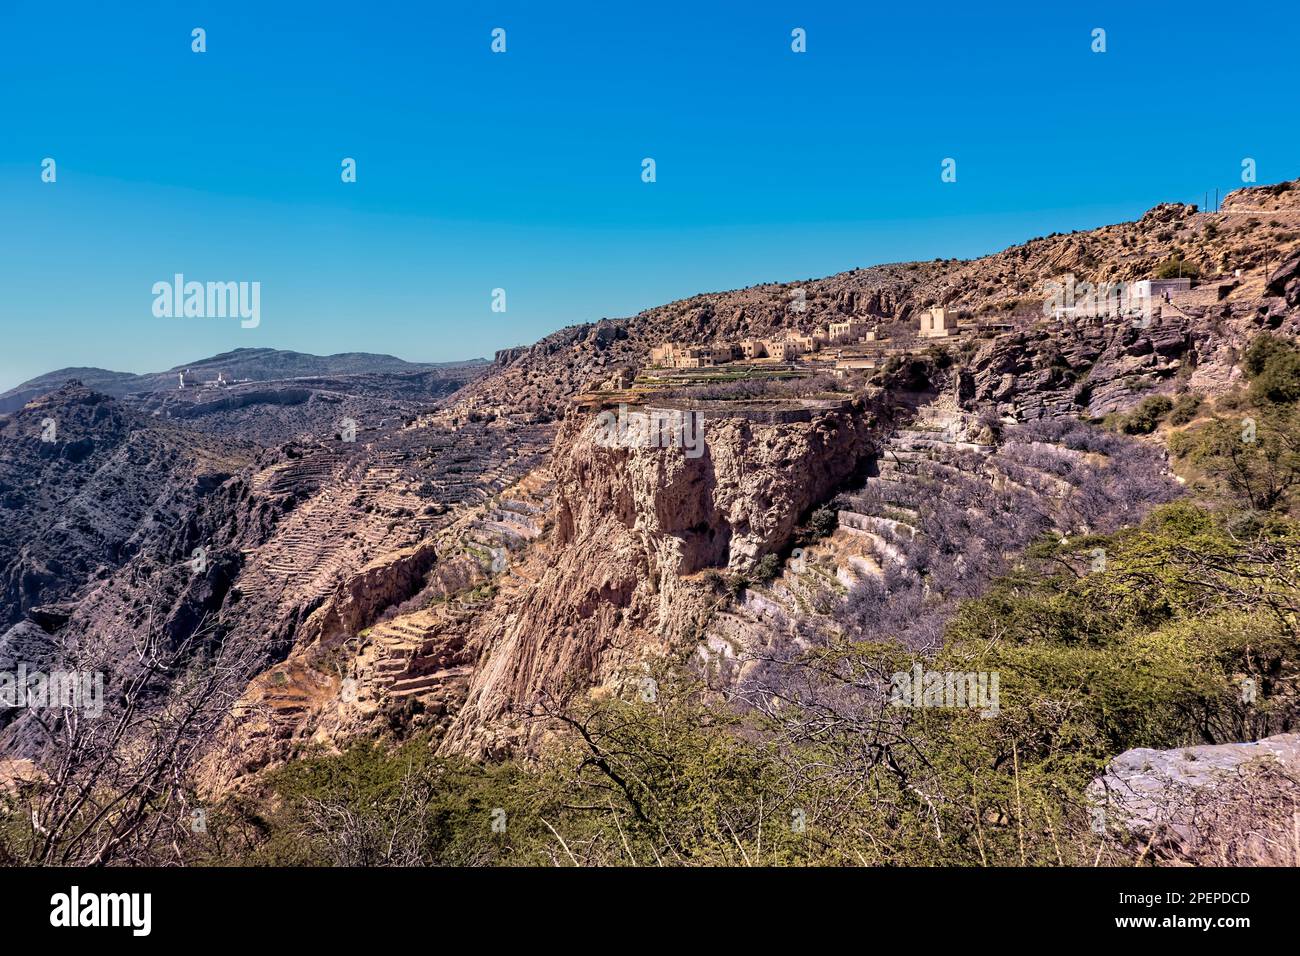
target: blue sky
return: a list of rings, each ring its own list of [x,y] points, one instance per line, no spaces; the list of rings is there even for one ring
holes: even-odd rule
[[[1132,218],[1160,200],[1200,201],[1205,191],[1238,187],[1242,157],[1256,159],[1260,183],[1300,176],[1300,130],[1293,115],[1300,22],[1279,3],[1238,10],[1208,4],[1058,3],[560,3],[106,2],[2,0],[0,29],[0,389],[68,364],[150,371],[240,346],[389,352],[415,361],[457,360],[532,341],[563,325],[621,315],[698,292],[818,276],[878,262],[984,254],[1036,235]],[[262,282],[261,325],[244,330],[235,319],[155,318],[151,285],[180,271],[189,279]],[[342,158],[357,159],[357,183],[340,182]],[[807,54],[790,51],[792,28],[807,30]],[[490,52],[492,28],[506,29],[507,53]],[[940,162],[957,159],[957,183],[941,183]],[[191,52],[192,28],[207,30],[207,53]],[[657,183],[641,182],[642,158],[656,159]],[[1092,29],[1106,29],[1106,53],[1090,52]],[[44,157],[56,159],[57,183],[40,181]],[[506,289],[507,312],[491,312],[491,291]]]

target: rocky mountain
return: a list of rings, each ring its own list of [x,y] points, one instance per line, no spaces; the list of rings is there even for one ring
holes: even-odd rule
[[[159,372],[139,374],[84,367],[65,368],[41,375],[0,394],[0,413],[15,411],[31,399],[58,387],[72,378],[106,395],[124,397],[134,393],[165,392],[176,389],[180,373],[189,371],[191,385],[197,386],[216,381],[220,374],[227,382],[244,381],[266,382],[297,378],[322,378],[374,374],[396,375],[440,371],[450,376],[486,363],[482,360],[441,363],[412,363],[389,355],[353,352],[324,356],[267,348],[240,348]]]
[[[482,373],[488,364],[482,360],[436,364],[408,363],[391,356],[349,352],[325,357],[271,349],[239,349],[164,372],[135,375],[92,369],[67,369],[39,377],[0,396],[0,408],[14,410],[72,379],[117,399],[149,418],[183,420],[189,429],[265,446],[280,445],[317,434],[339,433],[350,421],[363,428],[413,418]]]
[[[1276,326],[1290,307],[1283,287],[1296,275],[1291,253],[1300,241],[1300,201],[1294,181],[1231,192],[1214,213],[1190,205],[1161,203],[1136,221],[1036,239],[972,261],[940,260],[875,266],[819,279],[759,285],[727,292],[702,294],[621,319],[565,328],[531,346],[498,352],[494,370],[460,398],[476,407],[545,416],[563,415],[563,398],[624,367],[638,367],[646,362],[651,347],[665,341],[700,342],[762,337],[790,329],[808,333],[830,321],[854,316],[882,323],[884,334],[898,336],[921,310],[938,304],[956,309],[965,320],[1006,320],[1030,329],[1043,317],[1051,283],[1070,278],[1097,285],[1147,279],[1164,267],[1201,277],[1200,295],[1188,303],[1192,319],[1199,321],[1246,314],[1267,302],[1267,325]],[[1211,363],[1216,370],[1231,366],[1230,361]]]
[[[61,626],[76,605],[67,603],[88,586],[138,557],[172,553],[179,562],[184,533],[202,499],[255,460],[254,446],[218,440],[149,418],[77,382],[70,382],[0,421],[0,521],[0,576],[4,581],[0,612],[7,627],[26,615],[51,628]]]
[[[979,598],[1037,543],[1118,532],[1183,494],[1162,448],[1097,426],[1156,397],[1221,396],[1243,381],[1242,353],[1263,332],[1293,340],[1300,331],[1300,187],[1289,183],[1233,192],[1216,213],[1166,203],[1134,222],[1034,240],[977,260],[890,264],[818,279],[700,295],[632,316],[563,329],[533,345],[499,352],[490,365],[432,369],[374,356],[309,357],[247,349],[198,363],[194,388],[160,376],[96,380],[115,397],[76,383],[28,399],[0,424],[4,649],[102,661],[117,681],[139,633],[179,647],[201,632],[205,653],[238,654],[240,676],[195,754],[195,786],[208,800],[258,787],[264,771],[292,761],[307,747],[338,749],[359,738],[426,736],[439,754],[489,759],[536,752],[551,731],[536,715],[577,698],[622,694],[667,659],[696,672],[717,698],[753,708],[796,691],[781,676],[792,657],[849,638],[934,654],[960,602]],[[700,344],[814,329],[849,316],[873,321],[883,341],[875,366],[843,377],[755,384],[744,394],[704,380],[669,389],[644,372],[652,347],[668,340]],[[1126,283],[1173,272],[1198,275],[1198,285],[1162,303],[1148,322],[1117,314],[1051,314],[1049,282]],[[610,445],[598,415],[657,403],[705,416],[703,451]],[[967,332],[949,341],[918,341],[917,315],[935,304],[954,309]],[[30,722],[19,715],[0,735],[0,752],[40,764],[43,751]],[[151,678],[150,706],[163,707],[174,678]],[[219,370],[229,385],[202,387]]]

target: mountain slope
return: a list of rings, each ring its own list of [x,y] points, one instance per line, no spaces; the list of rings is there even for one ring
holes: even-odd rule
[[[352,352],[324,356],[267,348],[241,348],[184,364],[165,371],[139,374],[118,372],[95,368],[66,368],[41,375],[0,394],[0,414],[16,410],[32,399],[55,389],[72,378],[104,394],[121,397],[136,393],[177,390],[180,372],[190,371],[189,384],[198,385],[216,380],[221,374],[228,383],[237,379],[264,382],[307,377],[334,378],[359,375],[435,373],[463,381],[470,377],[474,369],[487,364],[483,359],[441,363],[414,363],[384,354]]]
[[[842,512],[861,526],[827,546],[828,584],[847,568],[883,570],[893,554],[923,600],[952,601],[925,563],[943,549],[902,547],[906,515],[945,475],[968,469],[972,529],[997,524],[989,510],[1027,502],[1041,519],[1034,527],[1067,534],[1090,512],[1065,497],[1125,471],[1056,432],[1004,432],[1038,420],[1076,421],[1130,409],[1152,394],[1222,393],[1240,378],[1240,351],[1263,329],[1295,336],[1300,317],[1292,292],[1300,272],[1300,190],[1285,184],[1232,194],[1218,214],[1163,204],[1136,222],[1036,240],[978,260],[884,265],[820,279],[700,295],[633,316],[563,329],[528,347],[503,350],[486,370],[444,400],[430,401],[413,371],[290,376],[302,363],[250,354],[249,368],[273,364],[284,379],[202,391],[165,385],[128,403],[173,425],[255,440],[265,449],[193,508],[185,535],[131,553],[54,626],[60,640],[128,632],[155,613],[181,634],[203,613],[215,621],[228,647],[246,648],[263,670],[244,690],[205,767],[204,785],[221,791],[292,755],[305,739],[332,745],[358,735],[428,730],[448,753],[497,754],[536,742],[526,713],[550,694],[615,691],[642,667],[665,655],[720,654],[729,637],[756,646],[816,622],[818,590],[790,577],[766,597],[756,583],[761,562],[785,560],[813,512],[854,491]],[[877,320],[897,350],[896,362],[864,381],[845,381],[786,415],[685,391],[677,400],[707,409],[709,436],[699,460],[661,449],[609,449],[595,439],[594,412],[629,396],[623,389],[663,340],[701,343],[815,327],[848,315]],[[1206,280],[1144,328],[1120,318],[1053,320],[1042,314],[1047,283],[1070,275],[1092,282],[1141,279],[1172,261],[1196,266]],[[950,305],[967,321],[1001,320],[938,351],[915,341],[916,312],[935,302]],[[221,578],[199,593],[171,565],[199,542],[218,554]],[[1114,497],[1118,515],[1135,516],[1166,491],[1159,463],[1146,460],[1152,488]],[[896,501],[876,495],[891,453],[927,480],[904,480]],[[9,439],[17,473],[43,453],[30,439],[34,412],[22,411],[23,429]],[[926,419],[949,424],[955,449],[924,436]],[[140,460],[140,476],[172,481],[162,461]],[[954,522],[937,513],[916,515],[922,535]],[[954,590],[978,591],[988,576],[958,577]],[[337,427],[344,416],[357,425],[352,441]],[[851,577],[838,583],[848,592],[868,585]],[[41,529],[14,525],[24,542]],[[1010,495],[1016,484],[1032,484],[1032,494]]]
[[[467,388],[463,396],[468,407],[529,416],[563,416],[565,399],[624,367],[638,368],[648,360],[650,348],[663,342],[703,343],[773,335],[788,329],[808,333],[827,322],[855,316],[881,322],[884,334],[897,336],[921,309],[940,304],[958,310],[964,319],[1001,319],[1029,328],[1043,319],[1049,283],[1073,275],[1079,283],[1128,282],[1151,277],[1163,264],[1182,262],[1199,273],[1210,292],[1208,300],[1195,306],[1199,319],[1227,311],[1250,312],[1268,297],[1282,297],[1286,277],[1274,275],[1300,251],[1300,180],[1230,192],[1218,212],[1203,212],[1188,204],[1158,204],[1137,221],[1034,239],[982,258],[878,265],[818,279],[764,284],[726,292],[705,293],[650,309],[631,317],[566,328],[530,346],[498,352],[494,371]],[[1284,299],[1273,306],[1273,318],[1282,315],[1289,305]]]
[[[137,555],[159,552],[191,519],[198,502],[232,475],[253,463],[255,449],[249,444],[219,440],[140,416],[121,403],[73,381],[0,421],[0,612],[0,626],[9,626],[35,607],[70,601],[94,579],[105,576]],[[59,625],[70,611],[45,615]]]

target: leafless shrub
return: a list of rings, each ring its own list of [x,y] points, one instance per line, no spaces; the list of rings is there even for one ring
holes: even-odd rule
[[[82,640],[77,646],[65,648],[63,665],[71,670],[106,673],[105,707],[97,717],[74,709],[29,710],[10,731],[18,733],[39,772],[35,778],[15,785],[0,803],[10,822],[9,835],[0,849],[10,864],[77,866],[114,864],[153,865],[184,860],[183,842],[193,836],[193,770],[203,749],[216,738],[224,720],[258,665],[260,656],[252,644],[234,645],[220,637],[206,618],[181,641],[170,640],[151,614],[143,634],[129,643],[114,635]],[[131,648],[124,660],[121,649],[125,643]]]

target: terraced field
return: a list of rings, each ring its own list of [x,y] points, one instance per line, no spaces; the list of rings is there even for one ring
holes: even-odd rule
[[[945,399],[918,405],[907,424],[894,430],[882,444],[865,481],[835,497],[836,530],[813,545],[794,550],[772,581],[750,585],[737,602],[715,614],[697,654],[717,685],[772,678],[771,666],[815,645],[837,640],[894,641],[917,650],[935,650],[956,599],[977,595],[1039,535],[1067,536],[1109,531],[1137,520],[1154,504],[1173,499],[1179,492],[1160,455],[1149,448],[1066,421],[1014,426],[977,420]]]

